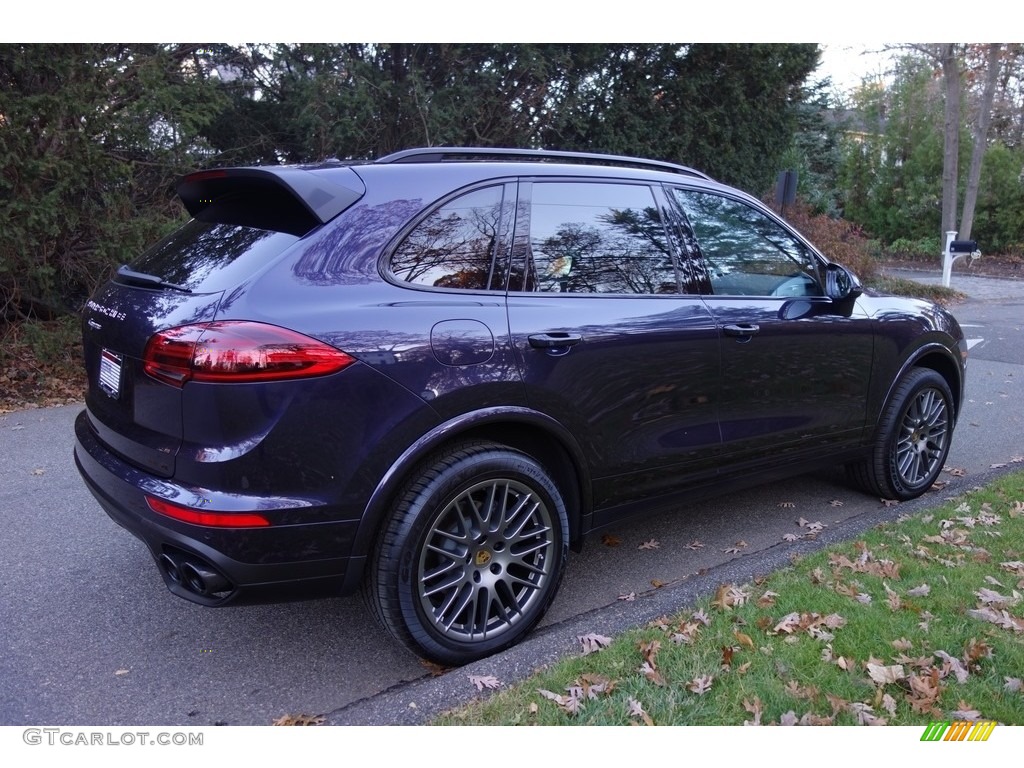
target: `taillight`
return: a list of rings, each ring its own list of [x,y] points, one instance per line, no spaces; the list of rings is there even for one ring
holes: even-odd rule
[[[253,513],[223,513],[199,510],[175,504],[150,496],[146,496],[146,501],[148,505],[154,512],[174,519],[193,524],[214,527],[265,527],[270,525],[269,520],[261,515]]]
[[[283,380],[326,375],[339,371],[356,361],[343,352],[320,341],[280,327],[248,321],[223,321],[182,326],[157,333],[148,341],[143,358],[145,372],[159,380],[181,388],[188,380],[221,383],[239,383]]]

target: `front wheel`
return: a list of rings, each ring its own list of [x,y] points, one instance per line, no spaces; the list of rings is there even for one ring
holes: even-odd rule
[[[568,549],[567,513],[558,486],[535,459],[519,451],[489,443],[470,443],[450,449],[433,460],[402,495],[386,525],[372,562],[365,589],[371,609],[394,636],[420,655],[446,665],[463,665],[516,644],[537,624],[554,598],[566,561]]]
[[[932,486],[944,466],[949,450],[954,420],[951,391],[944,378],[932,369],[914,368],[907,372],[897,385],[880,422],[870,457],[850,467],[852,477],[866,490],[886,498],[906,500],[919,496]]]

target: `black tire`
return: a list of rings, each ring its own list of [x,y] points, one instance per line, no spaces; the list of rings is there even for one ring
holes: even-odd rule
[[[850,477],[866,491],[887,499],[908,500],[921,495],[931,487],[944,467],[949,450],[954,423],[953,398],[948,384],[941,375],[931,369],[911,368],[896,386],[880,421],[869,457],[849,466]]]
[[[491,655],[518,642],[539,622],[555,596],[568,556],[567,512],[559,488],[537,461],[522,452],[494,444],[477,442],[458,445],[434,457],[402,493],[380,536],[364,585],[364,595],[377,618],[398,639],[417,654],[444,665],[457,666]]]

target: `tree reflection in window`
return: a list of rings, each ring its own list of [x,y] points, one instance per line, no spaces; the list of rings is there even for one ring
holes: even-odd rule
[[[666,238],[665,229],[651,192],[647,186],[586,183],[537,183],[533,185],[530,225],[530,245],[532,254],[531,287],[535,290],[553,292],[639,294],[675,293],[679,291],[678,276]]]
[[[500,234],[508,228],[502,225],[502,187],[498,186],[474,191],[451,201],[432,213],[416,227],[391,256],[391,269],[395,276],[408,282],[435,287],[486,290],[504,290],[505,267],[493,267]]]
[[[674,194],[686,215],[697,243],[710,271],[712,286],[715,294],[769,295],[786,281],[803,295],[818,294],[820,283],[817,261],[808,248],[776,222],[760,211],[742,202],[715,194],[675,189]]]

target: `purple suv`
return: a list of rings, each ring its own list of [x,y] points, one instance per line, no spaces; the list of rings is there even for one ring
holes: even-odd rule
[[[466,663],[514,644],[536,625],[556,593],[569,552],[587,534],[635,512],[681,507],[696,497],[840,462],[867,492],[904,500],[928,490],[943,466],[963,397],[967,345],[951,314],[924,301],[866,295],[854,275],[826,258],[759,201],[689,168],[633,158],[509,149],[431,148],[404,151],[373,162],[210,170],[187,175],[176,188],[193,219],[118,272],[83,309],[83,335],[89,386],[86,410],[77,418],[75,458],[83,479],[110,517],[147,543],[171,592],[208,606],[337,594],[361,588],[382,624],[415,652],[444,664]]]

